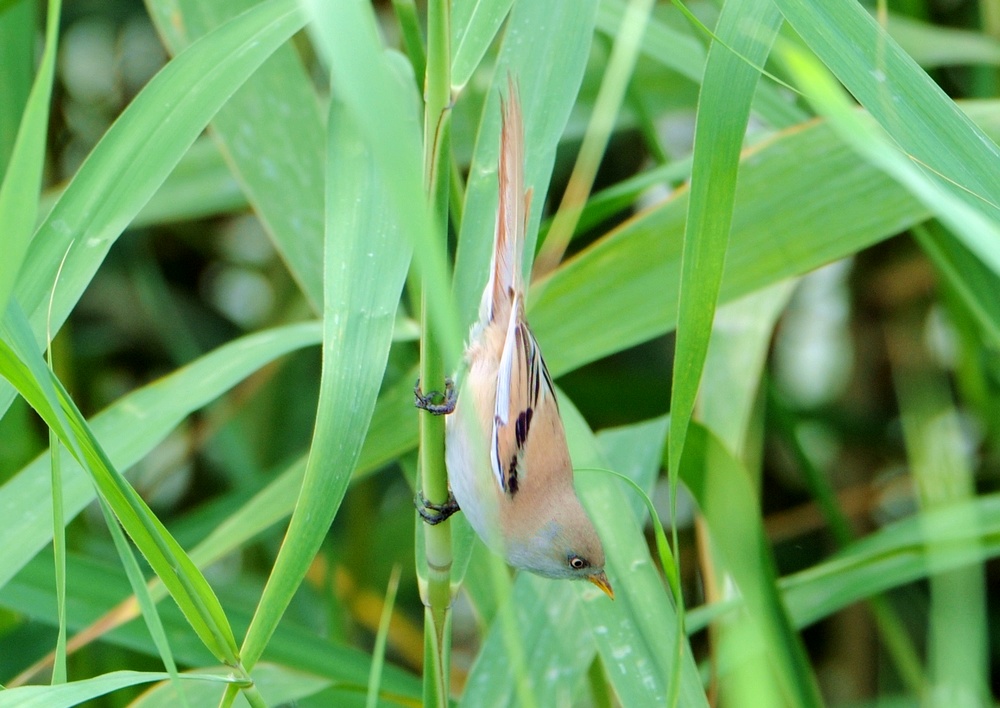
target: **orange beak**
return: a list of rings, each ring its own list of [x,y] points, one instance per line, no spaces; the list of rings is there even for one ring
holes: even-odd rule
[[[603,571],[588,577],[587,579],[605,593],[614,601],[614,592],[608,579],[605,573]]]

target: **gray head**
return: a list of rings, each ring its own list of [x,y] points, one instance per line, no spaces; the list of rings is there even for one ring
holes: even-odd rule
[[[587,580],[598,587],[613,599],[614,593],[604,571],[605,555],[601,541],[591,521],[573,493],[548,507],[547,517],[536,530],[517,542],[512,542],[507,550],[508,561],[513,565],[545,577],[560,579],[578,579]]]

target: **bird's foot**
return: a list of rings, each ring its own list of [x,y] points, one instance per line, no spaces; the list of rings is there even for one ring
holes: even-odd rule
[[[459,506],[453,495],[450,491],[447,501],[442,504],[437,504],[427,500],[422,491],[418,491],[414,500],[414,504],[418,512],[425,522],[431,525],[436,525],[447,519],[456,512],[460,510]]]
[[[415,400],[415,407],[425,410],[434,415],[446,415],[454,412],[456,401],[456,396],[454,382],[451,378],[446,378],[445,383],[445,390],[443,394],[437,391],[432,391],[425,394],[421,391],[419,378],[414,388]],[[439,399],[442,402],[434,402]]]

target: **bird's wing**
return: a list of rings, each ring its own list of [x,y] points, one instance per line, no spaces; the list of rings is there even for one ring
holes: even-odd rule
[[[491,461],[493,472],[501,489],[511,495],[515,495],[525,470],[522,463],[533,421],[547,413],[559,416],[553,385],[535,338],[524,320],[520,296],[516,296],[511,311],[497,378],[497,391],[491,440]]]

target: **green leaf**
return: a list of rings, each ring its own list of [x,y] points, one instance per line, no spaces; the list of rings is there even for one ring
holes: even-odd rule
[[[452,54],[452,90],[457,93],[466,85],[479,65],[513,4],[513,0],[465,0],[453,3],[451,22],[452,26],[451,50]]]
[[[920,341],[898,332],[889,334],[890,341],[907,347],[912,353],[894,362],[893,370],[907,455],[920,506],[924,510],[945,509],[974,499],[976,482],[967,447],[968,439],[958,412],[952,402],[947,378],[925,365],[913,361],[920,356]],[[931,696],[967,696],[970,703],[989,702],[989,649],[985,570],[982,564],[939,572],[934,567],[940,557],[951,552],[950,544],[937,545],[935,539],[946,535],[954,529],[939,528],[931,518],[925,518],[926,553],[932,572],[929,578],[928,670]],[[963,521],[971,537],[979,530],[975,516]],[[976,551],[972,541],[970,551]]]
[[[859,157],[822,121],[780,132],[742,155],[737,187],[734,218],[718,302],[724,303],[788,277],[803,274],[883,240],[927,218],[930,213],[901,186]],[[676,325],[676,294],[687,191],[682,189],[665,201],[631,219],[575,257],[548,278],[535,284],[528,316],[554,377],[669,331]],[[1000,135],[1000,103],[983,101],[965,107],[989,135]],[[655,307],[650,303],[650,292],[659,293]]]
[[[651,556],[643,532],[645,508],[638,513],[625,513],[635,501],[627,487],[612,476],[590,473],[577,475],[576,486],[581,498],[596,526],[606,550],[608,576],[615,589],[615,600],[609,603],[601,593],[580,592],[581,610],[594,636],[599,654],[622,705],[667,704],[670,695],[678,695],[680,706],[708,705],[688,641],[676,642],[676,633],[682,629],[672,599]],[[592,433],[580,414],[566,397],[561,396],[560,406],[575,467],[606,467]],[[663,423],[637,429],[646,439],[636,444],[639,449],[663,448]],[[647,454],[645,475],[658,468],[659,461]],[[680,684],[674,693],[668,683],[673,676],[679,676]],[[607,461],[626,463],[628,458]],[[673,671],[680,661],[679,671]]]
[[[70,708],[121,689],[152,682],[168,679],[169,675],[163,672],[114,671],[100,676],[53,686],[26,686],[0,691],[0,708]],[[234,678],[229,674],[221,675],[200,674],[183,674],[181,678],[202,682],[211,682],[215,684],[214,691],[216,696],[219,692],[219,686],[234,682]]]
[[[202,38],[165,66],[136,97],[92,151],[33,238],[14,293],[29,316],[37,342],[43,341],[51,289],[59,272],[59,281],[52,299],[52,327],[55,332],[65,320],[116,239],[169,174],[218,109],[249,75],[305,22],[295,0],[268,0]],[[14,392],[5,384],[0,385],[0,412],[8,408]]]
[[[715,434],[738,459],[746,460],[750,448],[756,447],[750,428],[755,406],[759,399],[762,378],[775,327],[797,284],[796,279],[788,279],[727,304],[717,310],[710,343],[705,362],[705,373],[699,399],[700,411],[699,419]]]
[[[730,0],[724,7],[717,30],[720,40],[728,45],[714,44],[710,50],[700,96],[694,146],[691,184],[681,262],[677,317],[677,331],[671,391],[668,467],[671,483],[671,512],[676,515],[676,494],[682,456],[703,370],[725,262],[733,215],[739,157],[759,74],[756,68],[766,58],[780,23],[780,17],[769,0]],[[808,692],[797,697],[810,704]]]
[[[795,627],[806,627],[860,600],[908,583],[926,578],[931,574],[964,567],[1000,556],[1000,494],[990,494],[944,509],[915,515],[889,525],[856,542],[831,558],[808,569],[782,578],[778,584]],[[739,606],[734,601],[706,606],[690,611],[687,629],[692,633],[700,631],[714,618]],[[937,544],[937,550],[931,559],[927,549],[929,543]],[[929,528],[938,534],[933,538],[928,537]]]
[[[361,650],[317,634],[313,625],[305,626],[289,617],[278,629],[259,667],[264,669],[264,681],[268,674],[268,663],[279,664],[287,669],[301,671],[362,692],[370,670],[371,657]],[[109,614],[118,613],[130,596],[130,590],[120,568],[108,561],[69,552],[67,556],[68,576],[73,579],[68,588],[71,611],[69,621],[71,631],[84,630],[105,621]],[[51,626],[57,624],[51,552],[42,552],[0,591],[0,603],[3,607],[32,617]],[[173,603],[162,603],[158,608],[178,662],[191,666],[201,666],[211,662],[211,657],[195,634],[189,630],[186,620]],[[145,627],[136,622],[127,622],[102,635],[101,642],[112,647],[120,647],[155,658],[157,651]],[[420,680],[410,672],[387,664],[383,670],[382,687],[385,696],[395,698],[397,703],[412,705],[420,693]],[[235,626],[246,627],[251,618],[244,588],[220,586],[220,597]],[[192,702],[193,708],[199,708],[202,703]],[[216,687],[213,692],[217,699],[220,689]]]
[[[123,397],[88,423],[115,468],[126,469],[136,463],[163,439],[186,416],[214,399],[258,369],[285,353],[320,342],[321,330],[317,322],[278,328],[250,335],[227,344],[169,375]],[[39,505],[38,500],[51,498],[51,478],[45,471],[49,463],[45,452],[0,487],[0,513],[6,521],[0,527],[0,586],[4,585],[52,539],[52,519],[49,505]],[[66,520],[74,518],[95,496],[94,486],[79,464],[67,458],[63,463],[63,490]]]
[[[323,169],[321,152],[316,148],[323,143],[324,127],[319,105],[309,76],[293,46],[285,45],[276,49],[221,107],[212,119],[213,133],[239,181],[249,201],[314,311],[318,312],[322,301],[323,193],[321,188]],[[178,55],[192,42],[258,4],[255,0],[181,0],[147,2],[151,17],[171,52]]]
[[[31,351],[34,345],[26,318],[14,307],[9,307],[0,329],[0,373],[17,387],[18,391],[39,414],[88,473],[122,525],[164,583],[192,626],[215,657],[233,667],[238,663],[236,644],[227,619],[214,593],[202,574],[142,499],[114,467],[81,414],[57,378],[49,371],[37,350]]]
[[[44,166],[50,102],[54,75],[61,2],[53,0],[49,2],[46,29],[46,42],[38,72],[28,97],[9,161],[0,171],[4,177],[0,186],[0,224],[4,224],[2,237],[4,256],[0,261],[0,311],[4,313],[29,244],[37,216],[38,199]],[[24,19],[24,9],[11,13],[4,25]],[[20,28],[29,38],[33,33],[31,28]],[[11,52],[16,52],[20,43],[15,40]],[[18,102],[14,97],[12,102],[15,106]]]
[[[207,136],[197,139],[163,183],[134,218],[130,226],[134,228],[213,216],[244,210],[248,205],[246,197],[213,140]],[[42,219],[46,218],[65,190],[61,186],[46,191],[42,196],[38,214]]]
[[[929,182],[988,221],[1000,221],[1000,148],[979,129],[858,3],[820,3],[798,0],[776,0],[777,4],[785,18],[808,46],[868,111]],[[989,265],[1000,272],[1000,249],[995,238],[988,243],[974,239],[965,241]]]
[[[853,104],[826,71],[806,54],[785,44],[781,53],[797,81],[810,87],[808,98],[828,120],[844,141],[870,162],[902,184],[944,223],[993,270],[1000,275],[1000,228],[996,219],[1000,216],[1000,208],[981,201],[984,197],[970,199],[965,187],[959,182],[937,179],[926,171],[919,161],[900,152],[890,141],[896,139],[883,132],[866,116],[855,111]]]
[[[268,700],[269,705],[294,705],[299,701],[315,694],[332,685],[333,680],[271,663],[262,663],[256,667],[253,677],[255,685]],[[177,704],[177,696],[173,686],[166,682],[151,688],[129,704],[131,708],[174,708]],[[203,706],[214,705],[219,701],[220,690],[218,685],[207,681],[186,681],[181,685],[190,706]],[[207,667],[196,671],[200,676],[218,676],[221,680],[225,674],[216,667]],[[189,674],[181,674],[181,678],[186,678]]]
[[[513,606],[530,689],[541,706],[557,702],[564,687],[579,685],[598,652],[621,705],[664,704],[668,695],[667,684],[674,662],[674,636],[677,626],[674,608],[646,545],[640,525],[645,517],[645,505],[610,475],[590,471],[577,473],[576,486],[598,529],[607,552],[607,572],[615,588],[614,602],[589,584],[547,580],[528,573],[518,573],[510,600]],[[596,439],[566,396],[559,397],[574,463],[578,467],[606,466],[600,450],[610,452],[607,463],[632,475],[641,485],[648,488],[656,477],[666,428],[665,418],[605,433]],[[506,647],[500,620],[493,622],[471,672],[463,696],[463,705],[514,705],[518,703],[511,658]],[[686,640],[681,660],[680,706],[706,705],[704,690]],[[559,681],[549,678],[558,671]]]
[[[897,14],[889,13],[886,27],[889,33],[902,49],[922,67],[926,69],[947,66],[975,64],[996,66],[1000,64],[1000,41],[984,33],[939,25],[935,25]]]
[[[413,250],[404,226],[407,222],[392,200],[377,153],[361,127],[364,117],[336,95],[331,102],[328,124],[327,166],[323,371],[315,430],[300,495],[284,541],[244,643],[243,660],[249,669],[259,658],[321,544],[338,509],[358,461],[384,373],[400,295]],[[410,131],[414,140],[418,131],[413,98],[412,80],[394,79],[386,66],[391,85],[381,87],[384,93],[396,92],[398,101],[412,109],[396,116],[402,130]],[[327,7],[320,29],[334,46],[340,36],[361,30],[337,24],[334,7]]]
[[[956,292],[994,347],[1000,349],[1000,303],[994,295],[1000,290],[1000,278],[957,239],[940,228],[917,230],[915,234],[917,241],[951,288]]]
[[[0,85],[4,86],[4,100],[0,105],[0,182],[4,178],[30,91],[32,87],[32,73],[35,67],[36,22],[40,5],[32,0],[18,0],[5,3],[0,8]]]
[[[310,0],[308,4],[316,19],[319,52],[329,61],[339,97],[349,109],[380,173],[387,207],[393,209],[411,239],[416,270],[424,281],[438,283],[439,287],[424,289],[422,296],[433,315],[429,320],[437,329],[436,338],[447,360],[456,364],[460,356],[462,336],[454,317],[455,308],[448,285],[450,279],[444,245],[439,236],[444,230],[444,225],[437,225],[426,199],[423,179],[421,133],[413,130],[411,118],[416,100],[411,92],[415,83],[408,62],[397,54],[385,51],[381,43],[376,19],[369,3],[353,0],[333,4]],[[404,87],[399,77],[406,70],[409,85]]]
[[[691,424],[682,462],[681,478],[696,500],[709,528],[711,539],[721,561],[731,574],[764,644],[759,650],[764,652],[778,682],[780,702],[791,705],[818,704],[819,698],[803,648],[776,587],[776,570],[759,512],[759,502],[746,471],[708,430],[697,424]]]

